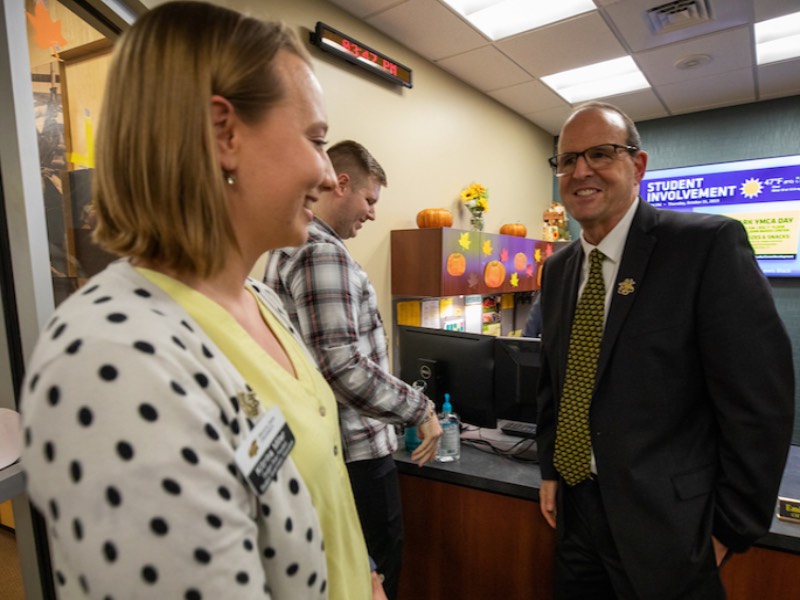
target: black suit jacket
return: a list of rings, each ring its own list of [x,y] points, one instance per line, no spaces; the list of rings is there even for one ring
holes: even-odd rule
[[[773,303],[770,286],[759,269],[742,224],[726,217],[657,210],[639,199],[614,286],[601,347],[596,388],[591,407],[590,428],[604,506],[623,564],[641,598],[680,598],[681,588],[709,555],[712,534],[733,550],[743,551],[769,529],[792,432],[794,407],[794,378],[790,341]],[[555,429],[583,255],[579,240],[547,259],[543,273],[542,302],[543,326],[543,368],[539,391],[538,444],[542,475],[546,479],[559,479],[553,465]]]

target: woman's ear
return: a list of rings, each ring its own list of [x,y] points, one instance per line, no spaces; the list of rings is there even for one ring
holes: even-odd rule
[[[230,102],[224,97],[214,94],[211,98],[211,115],[215,138],[221,167],[224,171],[231,172],[235,171],[236,167],[235,153],[236,145],[235,128],[236,120],[234,108]]]

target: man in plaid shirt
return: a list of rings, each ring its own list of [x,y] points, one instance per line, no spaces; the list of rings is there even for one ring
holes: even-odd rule
[[[374,290],[365,272],[351,257],[343,241],[355,236],[366,221],[375,219],[375,205],[387,180],[383,169],[363,146],[353,141],[342,141],[327,151],[337,176],[336,188],[323,193],[313,207],[314,217],[306,244],[298,248],[284,248],[270,252],[264,281],[279,294],[294,324],[302,335],[338,400],[344,453],[361,522],[370,555],[375,560],[378,572],[385,576],[384,587],[389,600],[396,599],[403,538],[399,483],[392,453],[397,447],[395,425],[417,426],[422,443],[411,456],[420,466],[434,458],[441,431],[433,405],[426,396],[392,375],[389,370],[386,338]]]

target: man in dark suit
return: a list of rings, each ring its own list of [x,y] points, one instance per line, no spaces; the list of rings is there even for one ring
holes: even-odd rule
[[[725,598],[718,570],[729,552],[743,552],[768,530],[790,442],[794,408],[794,379],[790,342],[741,223],[725,217],[657,210],[637,197],[648,159],[633,122],[615,106],[590,102],[575,109],[561,130],[557,155],[550,161],[558,176],[562,203],[582,227],[581,238],[548,259],[542,275],[543,367],[539,391],[538,446],[543,480],[540,497],[542,514],[557,531],[556,598],[676,600]],[[576,483],[559,452],[568,445],[565,380],[568,376],[573,316],[589,271],[588,258],[592,249],[600,250],[605,307],[598,306],[601,315],[599,353],[585,422],[587,446],[585,472]]]

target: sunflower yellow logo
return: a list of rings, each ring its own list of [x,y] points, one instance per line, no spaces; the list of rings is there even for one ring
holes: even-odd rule
[[[762,182],[758,179],[754,178],[750,178],[743,182],[740,189],[741,194],[746,198],[751,199],[756,197],[760,195],[763,190],[763,186]]]

